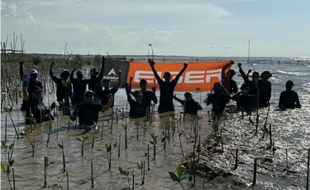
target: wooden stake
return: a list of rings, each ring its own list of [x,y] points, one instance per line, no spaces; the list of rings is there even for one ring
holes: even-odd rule
[[[67,190],[69,190],[69,174],[70,173],[66,172],[66,176],[67,184]]]
[[[254,167],[253,180],[252,185],[253,187],[256,183],[257,169],[257,158],[254,158]]]
[[[15,190],[16,188],[15,179],[15,175],[14,168],[12,168],[13,182],[13,189]]]
[[[121,139],[121,134],[119,132],[119,138],[118,151],[118,158],[120,158],[120,153]]]
[[[307,169],[307,173],[306,186],[306,190],[309,190],[309,171],[310,157],[310,149],[308,149],[308,156]]]
[[[47,173],[48,161],[48,157],[45,156],[44,159],[44,186],[42,187],[46,187],[47,185]]]
[[[236,149],[235,160],[235,165],[233,170],[236,170],[238,167],[238,148]]]
[[[288,170],[289,165],[288,167],[288,151],[286,147],[285,151],[286,157],[286,167]]]
[[[64,150],[63,139],[62,142],[62,151],[63,165],[63,172],[67,171],[66,170],[66,163]]]
[[[93,169],[93,163],[91,160],[91,188],[94,188],[94,182]]]
[[[148,168],[148,172],[150,169],[150,157],[149,144],[147,144],[147,160]]]

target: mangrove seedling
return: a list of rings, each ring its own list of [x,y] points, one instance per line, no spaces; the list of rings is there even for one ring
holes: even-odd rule
[[[157,136],[154,135],[154,133],[149,134],[151,135],[152,140],[150,142],[153,146],[153,154],[155,160],[156,158],[156,148],[157,140]]]
[[[4,107],[4,111],[6,112],[5,125],[5,141],[7,141],[7,114],[9,114],[14,130],[18,140],[19,138],[19,134],[16,128],[15,124],[13,120],[13,118],[11,114],[12,108],[11,106],[6,106],[8,107]]]
[[[105,150],[108,155],[107,154],[108,162],[108,170],[110,171],[111,170],[111,166],[112,152],[112,145],[110,144],[105,144]]]
[[[127,170],[125,170],[120,167],[119,166],[119,171],[121,175],[126,176],[128,184],[128,189],[130,190],[130,184],[129,171]]]
[[[11,144],[7,144],[3,141],[1,141],[2,145],[1,146],[6,152],[7,150],[7,162],[2,161],[1,164],[1,169],[3,173],[7,176],[8,180],[8,181],[10,185],[11,190],[15,187],[15,178],[13,173],[13,186],[12,188],[12,184],[10,176],[11,170],[13,170],[12,165],[13,167],[14,161],[12,158],[14,147],[15,138],[14,137],[14,142]],[[13,189],[15,190],[15,188]]]
[[[63,164],[63,170],[61,171],[65,172],[66,170],[66,163],[64,151],[63,141],[62,139],[62,144],[57,143],[59,144],[57,145],[61,148],[62,152]]]
[[[81,138],[83,137],[80,137],[76,138],[76,139],[81,142],[81,155],[83,158],[84,152],[84,142],[86,141],[87,137]]]
[[[93,163],[91,159],[91,187],[93,190],[94,186],[94,180],[93,167]]]
[[[144,185],[145,177],[145,161],[139,161],[141,162],[137,162],[137,169],[140,170],[141,181],[141,185]]]
[[[185,169],[183,165],[178,165],[176,169],[176,172],[168,172],[170,177],[172,181],[176,182],[180,185],[183,190],[185,190],[184,186],[182,185],[181,180],[183,180],[184,179]]]

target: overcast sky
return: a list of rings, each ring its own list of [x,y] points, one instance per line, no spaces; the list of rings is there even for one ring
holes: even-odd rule
[[[8,33],[10,42],[12,38],[12,33],[21,34],[26,41],[25,52],[63,53],[66,42],[69,52],[84,54],[148,54],[148,43],[152,44],[155,54],[168,55],[211,56],[247,56],[249,38],[251,42],[251,56],[286,56],[290,57],[303,56],[310,56],[310,0],[155,0],[34,0],[1,0],[1,41],[5,41]]]

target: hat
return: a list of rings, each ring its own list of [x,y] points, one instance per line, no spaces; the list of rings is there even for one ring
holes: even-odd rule
[[[37,74],[39,72],[35,69],[32,69],[30,73],[31,74]]]

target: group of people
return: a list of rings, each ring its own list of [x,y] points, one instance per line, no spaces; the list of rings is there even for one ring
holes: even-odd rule
[[[241,62],[238,65],[239,71],[242,77],[244,82],[241,86],[239,92],[236,82],[232,79],[236,72],[233,69],[229,71],[228,76],[230,79],[230,85],[226,88],[219,83],[215,83],[213,87],[213,93],[209,94],[206,100],[208,105],[212,103],[212,110],[216,118],[218,118],[222,115],[226,105],[231,99],[236,101],[237,107],[238,110],[251,114],[252,111],[261,108],[267,107],[270,105],[271,91],[271,83],[269,79],[273,75],[268,71],[263,71],[260,76],[259,73],[254,71],[251,78],[249,76],[252,71],[249,69],[247,73],[243,70]],[[286,90],[281,93],[278,106],[282,110],[288,109],[301,108],[301,105],[299,101],[298,94],[292,90],[293,82],[290,80],[286,82]]]
[[[102,56],[102,63],[100,73],[94,67],[90,71],[90,78],[85,80],[82,71],[76,71],[76,78],[74,77],[75,69],[71,72],[64,70],[61,73],[59,78],[55,76],[53,70],[54,63],[51,64],[49,73],[51,78],[56,84],[56,95],[60,110],[63,109],[65,115],[70,115],[72,120],[78,119],[80,126],[86,126],[93,125],[98,119],[99,111],[104,112],[114,107],[114,96],[121,84],[121,71],[118,72],[119,79],[116,87],[110,88],[110,80],[104,78],[103,73],[106,59]],[[268,71],[262,72],[260,76],[258,72],[253,72],[250,80],[251,69],[246,74],[239,63],[239,71],[244,81],[239,92],[236,82],[232,79],[235,74],[234,70],[229,71],[230,84],[225,87],[219,82],[215,83],[211,92],[206,99],[207,105],[212,104],[212,110],[213,114],[216,118],[220,118],[224,111],[226,105],[231,99],[236,101],[238,110],[244,111],[250,114],[253,110],[264,107],[268,107],[271,95],[271,83],[267,80],[273,75]],[[29,75],[24,75],[23,68],[23,62],[20,62],[20,75],[23,82],[23,102],[21,110],[26,111],[26,124],[37,123],[53,119],[51,112],[57,105],[53,104],[48,108],[44,107],[42,95],[42,82],[37,80],[38,74],[37,70],[33,69]],[[164,73],[163,79],[159,76],[155,68],[155,62],[150,59],[148,61],[159,86],[160,90],[158,113],[171,112],[175,111],[173,100],[178,101],[183,107],[184,114],[191,114],[195,115],[203,108],[199,103],[194,100],[192,94],[187,91],[184,95],[184,99],[180,99],[174,95],[174,90],[181,76],[189,65],[186,63],[177,75],[173,79],[169,72]],[[147,116],[150,112],[152,103],[157,104],[158,100],[156,96],[156,87],[154,86],[149,91],[147,82],[144,78],[140,82],[140,90],[131,90],[131,81],[125,84],[127,99],[130,106],[129,116],[132,118],[138,118]],[[282,92],[280,96],[279,107],[282,109],[301,108],[297,93],[292,90],[293,85],[293,81],[287,81],[286,86],[286,91]]]

